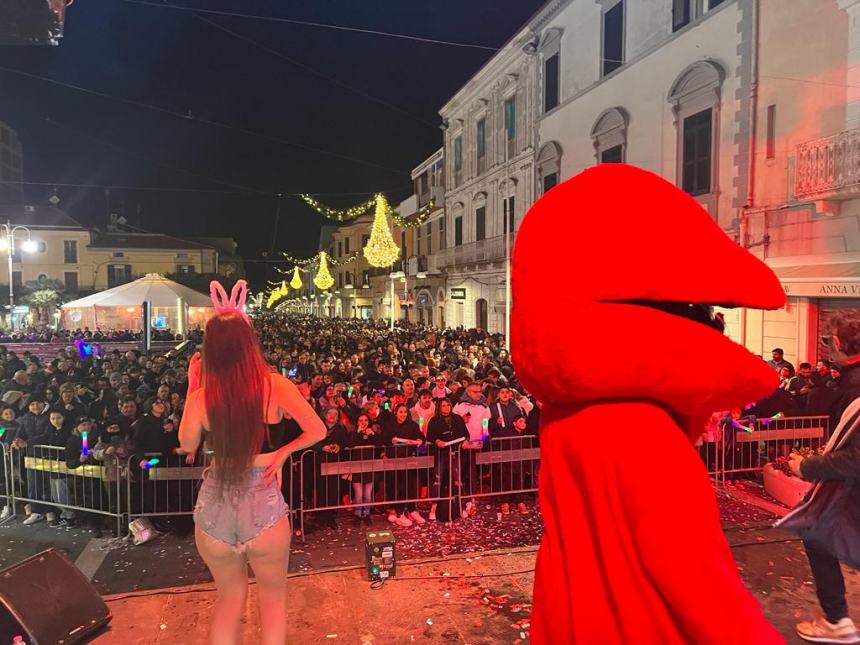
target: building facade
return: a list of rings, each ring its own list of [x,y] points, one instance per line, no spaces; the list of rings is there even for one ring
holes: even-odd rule
[[[741,311],[736,327],[741,340],[753,351],[767,353],[775,346],[784,347],[787,359],[793,362],[827,358],[827,349],[819,345],[819,336],[831,333],[830,324],[836,317],[860,318],[860,167],[857,163],[860,145],[860,0],[798,0],[787,4],[772,0],[761,0],[758,10],[757,96],[753,108],[757,122],[750,150],[752,160],[749,207],[742,212],[741,241],[774,268],[786,291],[789,304],[778,312]],[[798,41],[796,29],[803,29],[804,37]]]
[[[196,242],[159,234],[120,232],[103,233],[95,231],[87,248],[88,260],[92,268],[92,283],[85,285],[87,291],[103,290],[126,283],[151,273],[163,274],[174,273],[219,273],[219,254],[215,248]]]
[[[9,224],[11,228],[20,227],[15,233],[15,248],[12,256],[13,284],[16,293],[22,294],[41,289],[50,289],[76,296],[92,282],[92,266],[87,250],[90,239],[90,232],[73,219],[54,207],[20,206],[0,206],[0,222]],[[8,285],[8,275],[6,267],[8,256],[5,248],[1,258],[4,269],[0,269],[0,281]],[[22,250],[22,243],[29,238],[36,242],[35,251],[29,253]]]
[[[478,327],[492,333],[505,332],[506,253],[517,223],[534,198],[534,165],[537,136],[534,51],[531,46],[533,35],[528,25],[516,33],[440,110],[444,126],[445,207],[444,218],[445,250],[439,253],[438,266],[446,275],[445,321],[448,326]]]

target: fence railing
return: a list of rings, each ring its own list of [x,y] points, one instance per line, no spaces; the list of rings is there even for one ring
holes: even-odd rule
[[[416,504],[436,504],[438,518],[445,522],[461,515],[464,500],[491,499],[505,503],[521,501],[523,495],[537,493],[541,453],[535,436],[492,438],[480,449],[470,449],[465,443],[443,448],[428,446],[419,450],[414,446],[363,446],[331,452],[309,450],[290,458],[285,466],[282,491],[293,515],[293,525],[303,533],[307,514],[333,514],[348,509],[358,518],[367,517],[372,508],[385,507],[404,514],[416,510]],[[0,443],[0,506],[29,503],[33,513],[55,513],[60,520],[74,521],[80,513],[112,518],[119,535],[130,520],[143,517],[191,516],[209,458],[205,455],[188,464],[184,456],[152,456],[120,458],[110,454],[99,461],[89,459],[81,465],[74,455],[67,457],[65,447],[35,446],[19,449]],[[760,471],[766,463],[796,447],[825,445],[830,433],[828,417],[814,416],[724,422],[721,434],[709,437],[698,448],[714,483]]]
[[[8,453],[10,492],[9,501],[13,510],[16,501],[29,503],[32,513],[49,516],[53,514],[58,521],[69,523],[75,522],[79,513],[110,517],[115,521],[116,533],[121,535],[125,512],[122,506],[123,482],[128,480],[128,461],[111,455],[105,456],[102,461],[96,461],[91,453],[83,461],[76,455],[70,458],[66,455],[66,446],[33,445],[23,449],[12,448]]]
[[[742,420],[724,424],[720,444],[723,461],[720,471],[723,478],[732,478],[740,474],[761,471],[766,463],[774,461],[777,456],[787,456],[793,448],[824,446],[829,438],[829,416],[805,416],[803,417],[767,418],[746,422]]]

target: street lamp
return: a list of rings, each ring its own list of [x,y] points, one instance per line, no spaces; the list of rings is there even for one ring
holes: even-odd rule
[[[25,226],[19,225],[13,227],[9,221],[0,225],[0,232],[2,232],[2,237],[0,237],[0,249],[5,249],[7,253],[9,282],[9,305],[10,329],[14,330],[14,315],[13,315],[14,303],[13,257],[15,250],[15,233],[20,230],[26,232],[28,238],[21,245],[21,250],[27,253],[35,252],[38,248],[38,244],[31,238],[31,231]]]

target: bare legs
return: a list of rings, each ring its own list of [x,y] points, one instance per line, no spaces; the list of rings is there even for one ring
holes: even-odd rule
[[[195,540],[200,554],[213,576],[217,589],[217,596],[213,610],[210,631],[210,642],[214,645],[237,645],[241,642],[240,623],[245,607],[248,587],[247,570],[247,562],[244,554],[235,552],[231,547],[208,536],[197,529],[195,533]]]
[[[262,630],[261,645],[282,645],[286,644],[287,630],[286,612],[287,608],[286,593],[290,543],[292,534],[289,517],[287,514],[274,525],[262,533],[250,543],[247,549],[247,555],[253,570],[257,584],[258,600]]]
[[[245,553],[237,553],[230,546],[212,538],[197,530],[195,536],[199,553],[212,573],[218,592],[211,623],[210,642],[214,645],[238,645],[241,641],[240,626],[246,603],[248,586],[247,565],[249,561],[256,579],[262,632],[260,645],[285,645],[287,632],[286,617],[286,590],[291,532],[289,516],[285,516],[248,544]]]

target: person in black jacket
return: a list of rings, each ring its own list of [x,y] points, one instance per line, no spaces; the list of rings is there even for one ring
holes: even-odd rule
[[[434,496],[441,498],[449,497],[452,484],[459,486],[459,463],[458,454],[463,441],[468,441],[470,436],[462,417],[452,413],[453,407],[449,399],[443,398],[437,402],[437,415],[430,421],[427,433],[427,441],[431,446],[431,453],[435,455]],[[447,500],[442,502],[438,510],[436,504],[432,505],[429,520],[435,520],[438,514],[440,521],[448,522],[453,518]],[[449,446],[445,444],[460,439],[464,440]]]
[[[500,463],[501,468],[494,472],[493,485],[494,492],[515,491],[531,488],[536,462],[523,460]],[[490,450],[521,450],[537,447],[536,437],[532,435],[527,427],[527,419],[522,413],[514,417],[510,426],[498,430],[492,438],[501,440],[499,442],[489,442]],[[523,493],[512,492],[508,495],[502,495],[501,511],[504,515],[509,513],[511,505],[516,505],[520,513],[524,514],[528,512]]]
[[[81,417],[76,420],[74,428],[65,445],[65,463],[68,470],[78,470],[85,466],[96,464],[93,449],[97,442],[97,428],[90,417]],[[86,477],[78,473],[68,476],[68,485],[73,505],[98,510],[109,510],[109,505],[107,497],[103,492],[100,479],[95,477]],[[92,530],[98,532],[101,524],[97,515],[84,513],[86,518]],[[84,449],[84,439],[86,435],[88,448]]]
[[[393,519],[390,512],[388,519],[403,527],[410,527],[413,523],[424,524],[425,520],[418,511],[414,501],[401,502],[400,500],[415,500],[418,496],[418,473],[415,469],[386,471],[385,475],[387,500],[396,502]],[[409,409],[403,402],[395,407],[393,418],[383,427],[383,443],[386,447],[386,456],[390,458],[412,457],[417,455],[417,448],[425,443],[425,438],[418,425],[409,417]]]
[[[35,456],[35,446],[41,444],[48,433],[50,426],[48,410],[44,401],[41,397],[33,396],[28,405],[28,411],[19,418],[17,431],[11,446],[19,451],[13,454],[12,458],[18,460],[19,466],[18,471],[23,473],[24,455],[21,451],[26,450],[27,455]],[[44,519],[49,511],[49,507],[34,500],[50,501],[50,490],[44,473],[33,469],[26,469],[26,479],[27,495],[30,500],[30,513],[24,521],[24,525],[31,525]]]
[[[327,436],[312,448],[316,454],[316,464],[314,470],[316,477],[316,507],[337,506],[340,502],[345,480],[339,475],[323,475],[321,471],[322,464],[340,461],[342,450],[348,446],[349,442],[346,429],[339,421],[340,413],[335,407],[329,407],[324,411],[323,420],[327,429]],[[335,519],[336,511],[331,509],[319,512],[317,518],[321,525],[334,529],[338,528]]]
[[[71,434],[69,430],[62,410],[52,410],[49,417],[50,425],[48,433],[43,441],[43,445],[52,447],[43,449],[42,455],[50,465],[49,478],[51,501],[58,506],[60,513],[58,518],[55,513],[48,512],[48,523],[53,526],[74,527],[75,512],[67,507],[72,503],[69,487],[69,475],[61,471],[60,465],[64,463],[66,446]],[[56,450],[52,448],[61,448],[62,450]]]
[[[839,480],[849,487],[845,494],[850,496],[848,503],[842,506],[847,510],[860,508],[860,432],[856,428],[860,422],[860,405],[856,402],[860,394],[860,335],[851,322],[847,321],[831,339],[831,359],[840,366],[843,377],[838,397],[831,415],[841,422],[830,427],[842,437],[851,432],[839,448],[830,444],[823,455],[804,458],[795,452],[791,455],[789,465],[794,474],[809,481]],[[796,624],[797,635],[812,642],[836,642],[853,643],[860,642],[855,625],[848,614],[844,580],[839,560],[834,554],[832,544],[805,539],[804,543],[815,583],[817,595],[825,616]],[[840,542],[847,535],[856,540],[860,532],[857,513],[853,512],[840,519]],[[860,552],[860,544],[849,544],[847,548]]]
[[[369,417],[366,413],[360,413],[356,420],[355,430],[349,432],[349,461],[368,461],[375,460],[379,455],[379,447],[383,441],[381,435],[375,432]],[[368,472],[352,473],[353,502],[355,511],[354,525],[364,524],[370,527],[371,523],[370,512],[372,507],[368,504],[374,501],[374,472]]]

